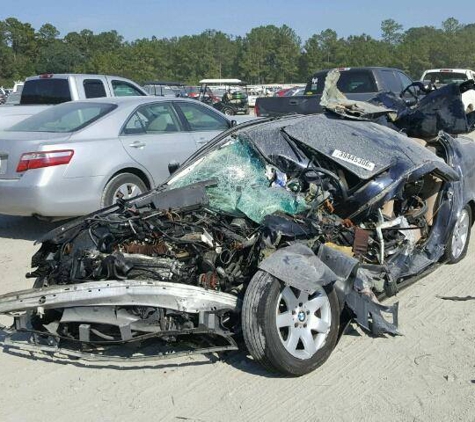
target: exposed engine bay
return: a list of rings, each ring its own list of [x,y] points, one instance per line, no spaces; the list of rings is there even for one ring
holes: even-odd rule
[[[344,309],[365,329],[377,334],[397,334],[397,306],[382,306],[377,295],[393,296],[402,282],[420,274],[437,263],[444,253],[445,224],[452,216],[452,205],[446,200],[458,175],[447,163],[451,158],[450,140],[442,136],[428,144],[410,139],[369,122],[340,122],[323,115],[268,123],[264,129],[257,125],[223,138],[194,157],[161,187],[133,200],[119,201],[117,205],[68,224],[48,234],[32,260],[33,271],[26,276],[36,279],[34,289],[0,297],[0,312],[15,316],[15,331],[32,333],[35,345],[48,352],[69,349],[68,356],[112,358],[108,351],[124,345],[134,345],[129,358],[136,353],[136,347],[151,347],[156,354],[196,351],[234,350],[241,331],[241,311],[249,283],[258,273],[267,272],[286,285],[310,293],[321,287],[333,285],[337,292],[340,309]],[[378,152],[386,149],[386,144],[376,145],[374,136],[402,144],[389,158]],[[319,126],[320,135],[336,136],[341,142],[317,142],[313,125]],[[343,142],[345,130],[373,147],[369,149],[362,141],[349,152],[352,139]],[[292,263],[295,256],[303,257],[296,266]],[[156,341],[167,348],[156,349]]]

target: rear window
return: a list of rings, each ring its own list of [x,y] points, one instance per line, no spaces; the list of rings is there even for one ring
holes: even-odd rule
[[[434,84],[438,84],[443,85],[451,83],[459,83],[464,81],[468,79],[465,73],[449,72],[430,72],[425,74],[424,80],[430,80]]]
[[[49,105],[58,104],[71,101],[71,97],[68,79],[33,79],[25,82],[22,93],[20,103],[23,105],[38,105],[36,104]]]
[[[33,132],[41,132],[64,133],[77,131],[89,125],[103,116],[115,109],[118,105],[103,103],[93,103],[72,102],[53,107],[28,118],[9,128],[8,131]]]
[[[340,77],[336,87],[343,93],[369,93],[376,92],[377,88],[373,77],[372,72],[363,70],[348,70],[346,71],[341,71]],[[323,94],[325,79],[328,72],[321,72],[314,75],[308,83],[305,89],[305,94]]]
[[[102,81],[97,79],[86,79],[83,83],[84,90],[86,98],[96,98],[107,97],[104,85]]]

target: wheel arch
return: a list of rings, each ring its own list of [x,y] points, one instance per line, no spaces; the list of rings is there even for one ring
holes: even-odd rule
[[[336,274],[323,262],[315,255],[311,249],[304,245],[300,244],[295,244],[278,250],[259,264],[259,269],[264,271],[292,286],[310,293],[315,290],[318,286],[323,286],[335,282],[338,278]],[[299,276],[295,277],[297,271]]]
[[[142,180],[148,189],[150,189],[153,187],[153,183],[145,172],[135,167],[126,167],[119,170],[118,170],[108,178],[105,184],[106,185],[111,180],[115,177],[121,174],[128,173],[134,174]]]

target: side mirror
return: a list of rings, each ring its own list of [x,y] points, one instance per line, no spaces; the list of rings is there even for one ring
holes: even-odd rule
[[[180,167],[180,163],[174,160],[168,164],[168,166],[169,174],[171,175]]]
[[[234,127],[238,125],[238,122],[235,120],[231,120],[231,127]]]

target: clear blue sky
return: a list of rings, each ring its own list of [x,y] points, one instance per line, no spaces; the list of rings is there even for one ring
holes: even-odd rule
[[[462,23],[475,23],[475,5],[473,1],[461,0],[454,2],[435,0],[400,0],[396,1],[364,0],[171,0],[0,0],[0,21],[10,16],[30,23],[37,29],[44,23],[50,23],[56,26],[63,36],[69,32],[90,29],[96,33],[115,29],[127,40],[154,36],[158,38],[197,34],[206,29],[215,29],[234,35],[245,35],[251,28],[262,25],[273,24],[278,26],[286,24],[295,30],[304,41],[313,34],[328,28],[336,30],[339,36],[357,35],[365,33],[375,37],[380,37],[380,24],[382,20],[391,18],[403,25],[405,29],[416,26],[431,25],[439,27],[442,21],[449,17],[454,17]]]

